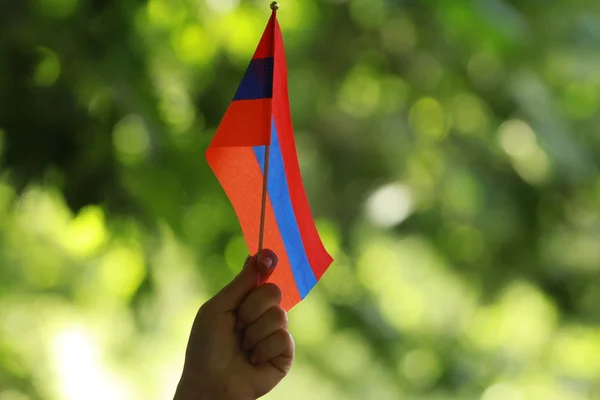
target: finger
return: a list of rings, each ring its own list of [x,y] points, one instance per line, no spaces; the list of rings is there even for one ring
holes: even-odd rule
[[[251,361],[252,364],[261,364],[278,357],[283,357],[292,359],[294,355],[294,345],[293,338],[287,329],[280,329],[259,343],[252,352]]]
[[[225,311],[236,310],[249,293],[262,281],[268,279],[277,263],[277,257],[271,250],[263,250],[253,257],[248,257],[241,272],[213,298],[213,303]]]
[[[271,308],[279,305],[282,298],[282,293],[278,286],[272,283],[267,283],[255,289],[244,299],[237,312],[237,321],[236,328],[238,331],[248,326],[257,320]]]
[[[226,311],[236,309],[251,290],[255,288],[259,281],[260,276],[259,274],[255,257],[248,257],[243,268],[237,276],[228,284],[224,287],[211,299],[213,304],[214,304]]]
[[[267,311],[257,320],[246,328],[242,343],[242,348],[245,350],[252,350],[257,344],[271,335],[281,329],[287,328],[288,323],[287,314],[283,308],[276,306],[277,307],[272,307]]]
[[[260,276],[260,280],[259,285],[265,283],[272,274],[275,268],[278,263],[278,258],[276,254],[272,250],[268,249],[262,249],[257,255],[258,264]]]

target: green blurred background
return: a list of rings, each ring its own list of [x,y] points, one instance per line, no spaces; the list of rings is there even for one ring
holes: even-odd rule
[[[311,206],[326,245],[336,261],[307,299],[289,313],[291,329],[297,343],[297,361],[290,375],[267,399],[600,400],[600,60],[600,1],[591,0],[282,0],[279,16],[287,52],[291,103],[301,167]],[[171,399],[181,370],[187,336],[197,308],[237,272],[247,254],[239,225],[224,193],[205,162],[204,151],[234,93],[271,13],[266,0],[0,0],[0,400],[49,399]]]

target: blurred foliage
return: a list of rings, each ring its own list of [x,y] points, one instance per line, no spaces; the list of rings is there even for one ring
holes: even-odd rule
[[[320,231],[336,261],[307,299],[290,312],[290,325],[298,345],[298,360],[290,376],[267,399],[579,400],[600,399],[600,134],[600,3],[596,0],[303,0],[282,2],[279,16],[287,49],[292,110],[304,181]],[[188,333],[196,308],[238,271],[246,251],[234,212],[204,161],[204,152],[235,90],[268,19],[268,1],[210,0],[0,0],[0,400],[43,399],[171,399],[181,368]]]

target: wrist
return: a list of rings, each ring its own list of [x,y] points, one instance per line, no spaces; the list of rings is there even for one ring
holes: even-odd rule
[[[181,379],[178,384],[174,398],[174,400],[222,400],[217,398],[214,394],[210,393],[203,387],[183,379]]]
[[[210,400],[201,388],[191,384],[191,382],[187,380],[182,377],[178,383],[175,394],[174,400]]]
[[[255,398],[247,396],[243,396],[235,392],[232,387],[228,387],[227,385],[221,385],[213,383],[207,384],[203,384],[200,380],[182,377],[178,384],[175,395],[174,400],[255,400]]]

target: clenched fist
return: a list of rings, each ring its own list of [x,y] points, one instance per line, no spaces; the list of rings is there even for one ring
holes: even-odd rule
[[[277,257],[271,250],[262,250],[257,256],[248,257],[242,270],[235,279],[201,307],[195,319],[189,339],[182,376],[175,395],[175,400],[255,400],[272,390],[288,373],[294,360],[294,341],[287,328],[287,315],[284,309],[280,307],[281,293],[278,287],[271,283],[263,284],[272,273],[277,263]]]

